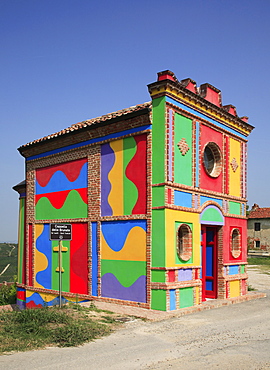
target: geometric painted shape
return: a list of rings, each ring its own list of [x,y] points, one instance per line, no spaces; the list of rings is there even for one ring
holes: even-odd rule
[[[92,251],[92,272],[91,270],[92,276],[92,294],[93,296],[97,296],[98,294],[98,255],[97,232],[97,224],[96,222],[92,222],[91,227],[91,231]]]
[[[177,145],[182,155],[184,156],[188,151],[190,149],[185,139],[186,138],[182,138],[178,143]]]
[[[113,260],[146,261],[146,220],[131,220],[129,221],[122,221],[102,222],[101,227],[101,259],[109,260]]]
[[[229,282],[230,292],[230,298],[232,298],[240,296],[240,281],[238,280],[234,280],[236,281],[231,281]]]
[[[239,265],[230,265],[229,268],[229,275],[234,275],[239,273]]]
[[[179,307],[181,308],[190,307],[194,305],[194,298],[193,291],[193,287],[186,287],[188,288],[183,288],[179,289]]]
[[[179,206],[190,208],[192,208],[192,194],[190,193],[180,191],[176,190],[174,192],[174,205]]]
[[[116,216],[136,214],[146,214],[146,195],[147,191],[146,166],[146,135],[145,134],[114,141],[101,145],[101,216]]]
[[[214,202],[218,204],[219,204],[220,207],[222,207],[223,203],[221,199],[213,198],[205,196],[201,196],[200,199],[200,204],[202,207],[204,203],[208,201]]]
[[[192,269],[181,269],[179,270],[178,271],[178,281],[188,281],[193,279],[192,274]]]
[[[166,311],[166,292],[167,291],[158,289],[159,290],[152,290],[151,293],[151,309],[155,310]]]
[[[127,221],[103,221],[101,224],[101,296],[111,298],[139,302],[146,302],[146,220],[131,220]]]
[[[200,222],[201,224],[216,225],[221,225],[223,226],[225,224],[224,217],[219,209],[219,208],[216,207],[212,205],[209,205],[203,210],[200,216]]]
[[[237,172],[236,171],[239,166],[237,162],[236,158],[233,158],[230,164],[232,168],[233,172]]]
[[[241,203],[230,201],[229,202],[229,213],[232,214],[237,215],[241,215]]]
[[[111,298],[123,300],[139,302],[143,303],[146,302],[146,293],[145,289],[146,281],[146,276],[142,275],[129,287],[124,287],[117,279],[113,274],[107,274],[101,277],[101,296]]]
[[[165,271],[159,270],[154,270],[152,271],[151,272],[151,282],[166,282],[166,276]]]
[[[193,125],[192,120],[177,113],[175,113],[174,122],[174,178],[174,182],[179,184],[183,184],[188,186],[192,186],[192,158],[193,154],[192,145],[192,127]],[[184,151],[179,153],[179,144],[182,151]]]
[[[35,193],[35,212],[37,220],[46,220],[74,218],[83,218],[87,217],[87,190],[88,178],[87,173],[88,171],[87,158],[77,160],[42,168],[36,170]]]
[[[170,310],[176,310],[176,290],[174,289],[172,289],[168,292],[170,292]]]

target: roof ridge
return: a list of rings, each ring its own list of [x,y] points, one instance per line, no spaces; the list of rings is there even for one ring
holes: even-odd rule
[[[111,119],[120,117],[124,115],[128,114],[148,108],[152,107],[152,103],[151,101],[136,105],[103,115],[92,119],[89,119],[73,124],[66,128],[59,131],[27,143],[18,148],[20,150],[21,148],[25,148],[34,144],[46,141],[47,140],[55,138],[59,136],[85,128],[94,124],[97,124],[101,122],[104,122]]]

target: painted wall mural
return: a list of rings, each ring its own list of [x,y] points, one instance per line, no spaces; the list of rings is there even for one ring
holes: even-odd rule
[[[101,216],[107,216],[127,215],[136,214],[146,214],[146,135],[137,135],[139,136],[130,137],[101,145]]]
[[[141,302],[146,302],[146,220],[131,220],[129,221],[119,221],[103,222],[101,225],[101,296],[104,297]]]
[[[87,217],[87,158],[82,159],[39,169],[36,170],[35,194],[35,204],[36,220],[56,219],[77,218],[83,218]]]
[[[87,235],[87,223],[72,223],[72,241],[66,240],[62,241],[62,245],[68,250],[62,252],[62,264],[63,268],[62,277],[62,291],[81,294],[88,294],[88,272]],[[59,286],[58,256],[57,250],[59,243],[58,241],[51,241],[50,238],[49,224],[36,224],[35,229],[34,260],[34,287],[47,289],[58,290]]]

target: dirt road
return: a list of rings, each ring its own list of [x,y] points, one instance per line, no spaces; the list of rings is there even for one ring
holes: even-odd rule
[[[145,322],[141,320],[126,323],[123,328],[109,336],[78,348],[68,348],[64,349],[54,348],[38,351],[14,354],[0,357],[0,368],[5,370],[14,369],[88,369],[92,370],[113,369],[118,370],[125,369],[178,369],[189,370],[222,368],[226,370],[237,369],[270,369],[270,275],[260,275],[257,271],[252,269],[250,276],[249,284],[255,288],[259,287],[268,294],[266,298],[246,302],[218,308],[158,322]]]

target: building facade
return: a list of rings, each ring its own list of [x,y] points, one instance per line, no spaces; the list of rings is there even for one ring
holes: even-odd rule
[[[148,86],[152,102],[146,103],[73,125],[67,129],[19,147],[19,152],[25,157],[26,169],[26,181],[15,189],[20,193],[19,264],[18,303],[23,307],[50,305],[62,301],[104,300],[158,310],[173,310],[200,304],[205,299],[230,298],[247,294],[247,276],[246,269],[247,257],[246,194],[247,138],[253,128],[247,121],[247,117],[238,118],[234,105],[222,106],[221,92],[210,84],[198,86],[191,78],[179,81],[171,71],[158,72],[158,80]],[[66,240],[64,234],[57,240],[52,239],[52,225],[60,228],[69,225],[71,233]]]
[[[270,252],[270,207],[265,207],[261,208],[258,204],[254,204],[248,216],[247,228],[248,242],[248,249],[256,251]]]

